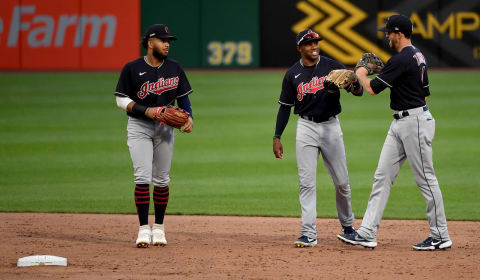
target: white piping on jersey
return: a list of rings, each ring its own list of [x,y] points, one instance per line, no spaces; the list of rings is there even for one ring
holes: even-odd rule
[[[390,88],[394,87],[392,86],[377,76],[376,78],[382,82]]]
[[[320,61],[320,58],[322,57],[319,56],[318,60],[315,66],[317,66]],[[305,67],[302,62],[302,59],[300,59],[300,63],[302,67]]]
[[[429,87],[429,83],[428,85],[423,86],[423,88],[425,88]]]
[[[147,59],[147,56],[144,56],[144,61],[150,66],[154,68],[159,68],[163,66],[165,60],[163,60],[161,64],[157,67],[154,66],[149,63]]]
[[[115,92],[115,95],[118,95],[116,96],[120,95],[126,97],[127,97],[129,96],[123,93],[117,92]]]
[[[181,95],[176,97],[177,99],[186,95],[187,95],[193,91],[192,88],[191,90]]]
[[[292,107],[290,106],[294,106],[294,104],[290,104],[284,103],[280,101],[278,101],[279,104],[288,106]]]

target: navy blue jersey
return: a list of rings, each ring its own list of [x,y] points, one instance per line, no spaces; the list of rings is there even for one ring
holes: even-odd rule
[[[375,93],[378,93],[387,87],[391,89],[390,100],[390,107],[394,110],[406,110],[419,107],[426,105],[425,97],[430,95],[426,60],[421,51],[413,46],[406,46],[398,53],[392,56],[380,73],[376,78],[371,81],[371,86]]]
[[[153,67],[147,62],[146,57],[141,57],[126,64],[122,70],[118,82],[115,93],[116,96],[127,97],[140,104],[151,107],[174,105],[175,99],[190,94],[192,90],[184,71],[178,63],[167,58],[159,67]],[[128,115],[139,118],[149,119],[143,115],[139,115],[132,112],[127,112]]]
[[[300,60],[291,67],[284,76],[281,93],[279,101],[280,105],[294,106],[294,114],[309,116],[313,116],[325,119],[338,114],[341,112],[340,97],[339,89],[333,85],[330,85],[328,93],[324,81],[329,72],[335,69],[345,69],[345,66],[339,62],[323,56],[320,56],[318,63],[312,67],[304,66]]]

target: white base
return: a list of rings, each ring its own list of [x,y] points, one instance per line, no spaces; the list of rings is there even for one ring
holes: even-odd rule
[[[47,255],[35,255],[31,256],[25,257],[18,259],[17,266],[19,267],[40,266],[67,266],[67,259],[62,257]]]

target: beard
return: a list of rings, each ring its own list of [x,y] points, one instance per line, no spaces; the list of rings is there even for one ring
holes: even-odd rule
[[[390,49],[396,50],[398,45],[398,41],[396,40],[389,40],[389,45]]]
[[[160,61],[163,61],[168,57],[164,55],[160,53],[161,52],[156,49],[158,48],[153,48],[153,52],[152,53],[155,58]]]

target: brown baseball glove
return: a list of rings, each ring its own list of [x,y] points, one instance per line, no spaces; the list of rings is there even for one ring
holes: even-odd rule
[[[167,105],[169,106],[156,107],[154,114],[154,120],[160,123],[164,123],[165,124],[176,128],[180,128],[185,125],[189,117],[189,113],[182,109],[171,105]]]
[[[335,69],[337,70],[332,70],[327,76],[325,80],[326,82],[331,83],[333,84],[339,88],[343,89],[348,87],[353,83],[357,81],[358,79],[356,75],[353,71],[345,69]]]
[[[355,70],[360,67],[364,67],[368,70],[368,75],[371,75],[376,73],[380,73],[384,66],[384,64],[379,57],[372,53],[364,53],[362,57],[357,64],[355,68]]]

